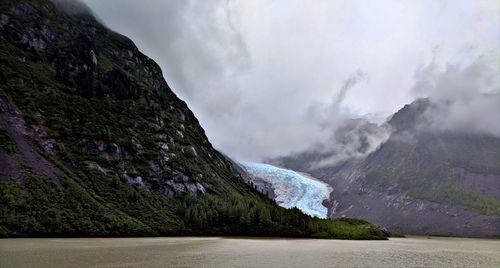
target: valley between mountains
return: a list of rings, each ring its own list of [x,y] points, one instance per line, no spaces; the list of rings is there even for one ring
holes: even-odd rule
[[[347,218],[334,220],[312,217],[295,208],[281,208],[276,202],[246,183],[244,172],[228,158],[213,148],[194,114],[169,88],[158,65],[139,51],[131,40],[103,26],[77,1],[26,0],[19,1],[6,0],[0,4],[0,237],[59,237],[204,235],[209,236],[231,235],[332,238],[347,239],[387,239],[387,232],[367,221]]]
[[[233,159],[214,148],[194,113],[170,88],[158,64],[140,51],[130,39],[103,26],[82,3],[74,1],[25,0],[3,0],[0,7],[0,237],[105,237],[128,236],[247,236],[385,240],[392,234],[408,234],[500,238],[500,138],[492,134],[463,130],[458,131],[441,128],[428,118],[443,118],[451,103],[430,98],[420,98],[405,106],[378,125],[361,118],[346,120],[332,135],[331,139],[297,152],[267,159],[259,163]]]

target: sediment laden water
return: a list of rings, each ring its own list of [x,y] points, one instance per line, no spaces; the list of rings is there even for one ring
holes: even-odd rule
[[[407,238],[392,238],[386,241],[355,241],[300,239],[263,239],[172,237],[170,238],[86,238],[51,239],[0,239],[0,267],[34,267],[38,268],[79,267],[284,267],[453,267],[500,267],[500,244],[499,240],[425,237]]]

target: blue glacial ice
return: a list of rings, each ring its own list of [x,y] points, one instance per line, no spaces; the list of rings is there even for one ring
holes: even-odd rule
[[[327,208],[322,205],[323,200],[328,199],[332,189],[329,185],[304,174],[299,173],[292,170],[285,169],[266,164],[247,162],[239,162],[246,169],[248,173],[265,181],[271,184],[276,195],[275,199],[280,206],[287,208],[296,207],[305,213],[311,216],[315,216],[321,218],[326,218],[327,214]]]

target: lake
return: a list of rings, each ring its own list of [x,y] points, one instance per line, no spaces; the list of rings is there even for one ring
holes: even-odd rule
[[[294,239],[230,238],[210,237],[169,237],[167,238],[73,238],[51,239],[0,239],[0,267],[209,267],[385,267],[500,267],[500,240],[426,237],[392,238],[387,241],[356,241],[334,240]]]

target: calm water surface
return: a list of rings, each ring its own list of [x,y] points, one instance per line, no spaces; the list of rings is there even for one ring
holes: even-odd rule
[[[298,239],[252,239],[230,238],[94,238],[48,239],[0,239],[0,267],[178,267],[354,267],[500,267],[500,240],[494,240],[426,237],[394,238],[387,241],[354,241]]]

